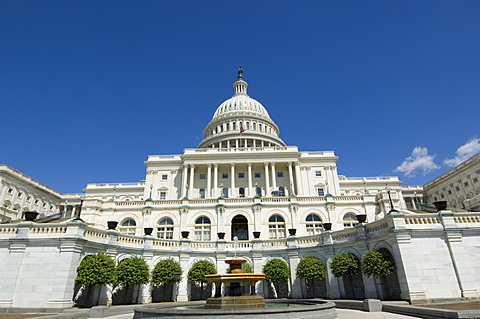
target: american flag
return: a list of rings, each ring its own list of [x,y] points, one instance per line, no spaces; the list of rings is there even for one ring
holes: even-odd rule
[[[245,130],[242,126],[240,129],[240,133],[246,132],[245,131]]]

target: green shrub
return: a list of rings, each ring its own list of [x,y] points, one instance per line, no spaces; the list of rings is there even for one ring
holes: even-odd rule
[[[77,269],[77,276],[74,283],[84,286],[101,286],[114,283],[115,279],[114,273],[115,265],[114,260],[102,252],[84,258]]]
[[[359,273],[361,268],[360,262],[356,256],[351,253],[344,252],[334,256],[330,264],[330,267],[333,275],[338,278],[344,276],[348,276],[350,277]]]
[[[290,269],[287,263],[284,261],[280,259],[271,259],[263,266],[262,270],[265,275],[265,279],[272,282],[276,281],[287,280],[290,276]]]
[[[382,276],[387,276],[391,274],[395,271],[395,263],[393,258],[389,252],[384,249],[379,250],[370,250],[366,252],[363,256],[363,260],[362,267],[364,272],[368,277],[373,276],[377,277]]]
[[[317,257],[309,255],[307,255],[302,258],[297,266],[296,271],[296,277],[300,279],[308,280],[312,280],[316,279],[321,280],[326,277],[326,269],[325,265],[322,260]]]
[[[167,260],[162,260],[157,263],[154,268],[152,274],[152,278],[151,280],[154,285],[170,283],[177,283],[181,281],[183,272],[180,264],[172,259],[165,259]]]
[[[145,284],[149,282],[149,271],[148,266],[145,261],[141,258],[137,257],[131,257],[121,260],[115,269],[116,281],[117,283],[125,285],[136,285]]]
[[[207,283],[207,281],[205,277],[205,275],[216,274],[217,272],[215,265],[211,262],[206,260],[202,260],[197,262],[193,264],[189,271],[187,275],[187,278],[189,282],[198,283]]]

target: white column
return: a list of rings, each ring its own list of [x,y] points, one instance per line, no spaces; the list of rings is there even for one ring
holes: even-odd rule
[[[264,163],[265,179],[265,196],[269,196],[271,192],[270,191],[269,175],[268,170],[268,163]]]
[[[272,162],[271,164],[272,180],[272,188],[274,191],[277,190],[276,179],[276,173],[275,166],[275,162]]]
[[[231,163],[231,179],[230,177],[231,182],[230,184],[231,188],[229,197],[235,197],[234,193],[235,189],[235,164],[233,163]]]
[[[248,177],[248,191],[247,196],[253,196],[255,194],[252,189],[252,163],[247,163]]]
[[[187,195],[189,198],[192,197],[193,192],[194,174],[195,166],[196,165],[192,164],[190,166],[190,179],[188,191],[188,195]]]
[[[211,179],[211,172],[212,164],[208,163],[210,164],[207,164],[207,181],[206,194],[206,198],[210,198],[211,196],[211,186],[212,188]]]
[[[297,190],[298,194],[296,195],[303,195],[303,189],[301,173],[300,167],[300,163],[296,162],[298,163],[294,163],[295,167],[295,171],[297,186]]]
[[[288,162],[288,166],[289,180],[289,184],[290,188],[289,190],[290,194],[296,194],[295,189],[295,185],[293,177],[292,164],[292,162]]]
[[[218,164],[215,163],[214,166],[213,186],[213,197],[218,197],[218,192],[217,194],[218,186]]]
[[[183,164],[182,174],[181,191],[181,198],[188,196],[186,192],[187,177],[188,171],[188,166],[186,163],[184,166]]]

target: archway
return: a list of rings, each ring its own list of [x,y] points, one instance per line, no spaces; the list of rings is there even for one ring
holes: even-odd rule
[[[237,236],[239,240],[248,240],[248,222],[247,218],[242,215],[236,215],[232,220],[231,227],[232,241],[235,236]]]

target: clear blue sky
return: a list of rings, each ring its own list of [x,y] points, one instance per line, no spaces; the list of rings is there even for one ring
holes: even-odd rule
[[[61,192],[80,192],[89,182],[136,182],[145,178],[144,162],[148,155],[181,154],[184,148],[195,148],[201,140],[203,131],[219,104],[231,96],[238,66],[243,67],[249,95],[262,103],[280,128],[281,138],[289,145],[296,145],[303,151],[334,150],[339,157],[338,173],[349,176],[399,176],[405,185],[425,183],[449,169],[448,165],[480,151],[480,1],[138,1],[4,1],[0,1],[0,161]]]

